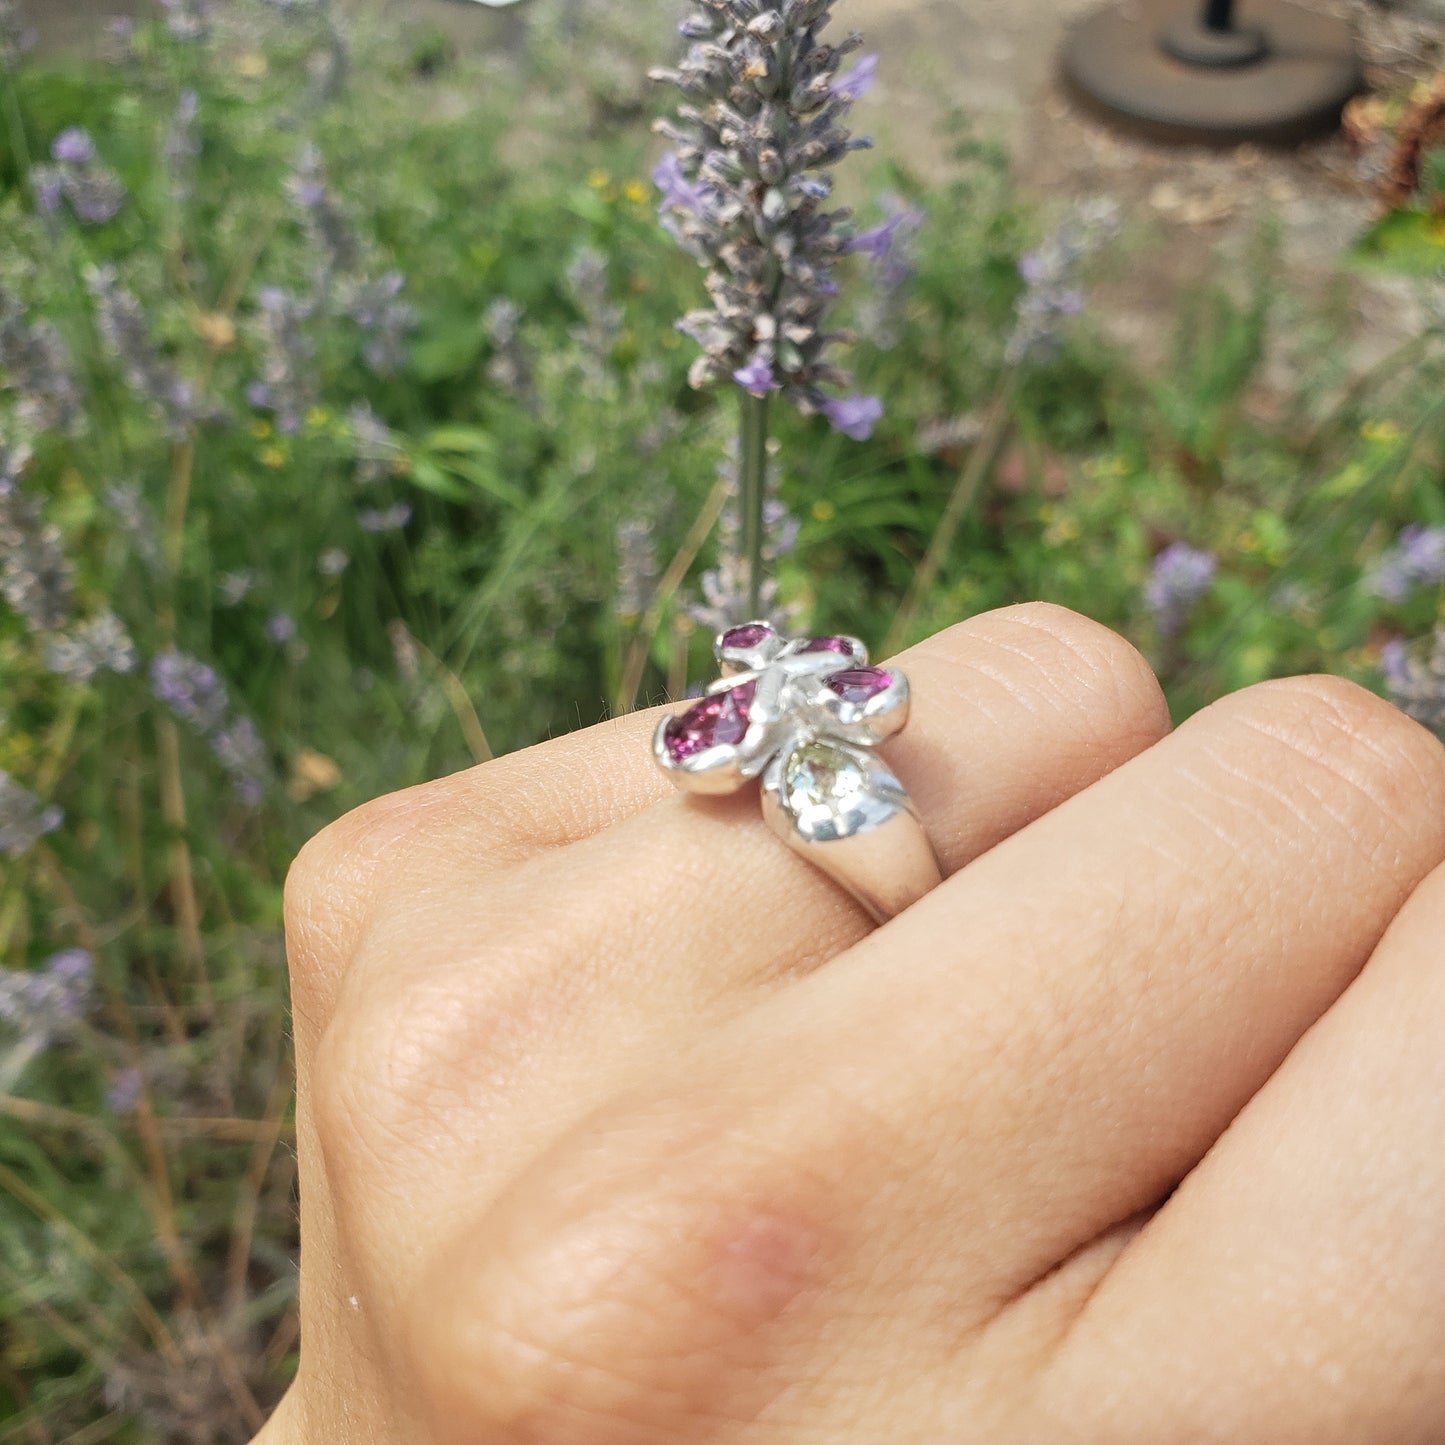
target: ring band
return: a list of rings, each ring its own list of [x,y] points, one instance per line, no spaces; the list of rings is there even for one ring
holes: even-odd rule
[[[869,666],[865,644],[847,635],[788,640],[761,621],[720,633],[713,647],[722,675],[701,698],[659,724],[654,737],[654,757],[665,772],[685,791],[714,795],[734,792],[761,776],[763,817],[789,846],[839,883],[880,923],[900,912],[942,881],[937,857],[903,784],[875,753],[878,746],[902,730],[909,713],[909,685],[902,671]]]

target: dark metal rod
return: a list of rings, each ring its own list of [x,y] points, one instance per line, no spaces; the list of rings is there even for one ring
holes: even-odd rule
[[[1203,24],[1206,29],[1217,32],[1228,31],[1233,28],[1233,20],[1234,0],[1205,0]]]

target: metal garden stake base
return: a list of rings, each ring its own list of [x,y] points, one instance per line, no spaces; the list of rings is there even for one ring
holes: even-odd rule
[[[1061,55],[1061,73],[1074,98],[1106,119],[1161,140],[1213,144],[1261,143],[1288,144],[1330,131],[1337,126],[1344,104],[1364,86],[1363,71],[1348,24],[1280,0],[1249,0],[1236,19],[1234,0],[1205,0],[1201,11],[1181,13],[1181,0],[1128,0],[1088,17],[1070,33]]]

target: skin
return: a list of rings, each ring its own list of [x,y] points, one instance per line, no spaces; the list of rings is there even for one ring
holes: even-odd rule
[[[1171,733],[1157,682],[1129,644],[1079,615],[1036,604],[971,619],[906,654],[914,718],[886,754],[916,799],[948,875],[943,885],[883,928],[765,830],[753,794],[719,801],[678,796],[649,758],[656,712],[619,720],[361,808],[307,845],[288,881],[288,927],[299,1072],[303,1346],[300,1374],[259,1445],[770,1445],[1100,1442],[1104,1445],[1392,1445],[1445,1439],[1445,749],[1381,700],[1334,678],[1289,679],[1229,696]]]

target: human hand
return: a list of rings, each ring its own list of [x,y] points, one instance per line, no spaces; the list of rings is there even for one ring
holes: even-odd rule
[[[1157,683],[1127,643],[1083,618],[1041,604],[976,617],[906,654],[914,717],[885,755],[908,785],[951,877],[884,928],[765,829],[754,794],[705,802],[677,795],[649,756],[656,713],[627,717],[359,809],[307,846],[288,883],[302,1181],[301,1375],[261,1441],[315,1445],[842,1445],[1439,1442],[1445,1420],[1445,749],[1381,700],[1329,678],[1270,683],[1224,699],[1171,734]]]

